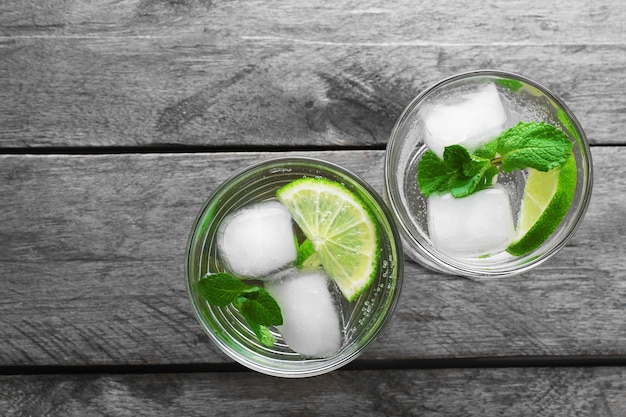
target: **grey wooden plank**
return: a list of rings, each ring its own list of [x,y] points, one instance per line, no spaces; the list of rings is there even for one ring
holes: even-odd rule
[[[253,415],[284,416],[302,415],[309,416],[503,416],[564,416],[626,417],[626,369],[622,367],[599,368],[533,368],[339,371],[319,377],[300,380],[278,379],[248,372],[171,374],[108,374],[0,376],[0,409],[6,417],[33,416],[171,416],[176,415],[195,416],[216,415],[249,416]]]
[[[185,246],[191,224],[204,199],[230,173],[257,160],[283,155],[278,153],[211,153],[199,154],[46,155],[5,155],[0,157],[0,335],[0,366],[56,365],[217,363],[230,362],[206,337],[195,320],[185,292],[183,273]],[[623,147],[594,147],[595,187],[588,215],[572,242],[562,252],[535,271],[513,278],[480,282],[432,273],[412,262],[407,262],[403,290],[395,317],[363,357],[370,359],[410,359],[533,356],[596,356],[626,355],[625,263],[624,182],[626,151]],[[296,152],[333,161],[355,171],[382,193],[383,151]]]
[[[530,43],[534,42],[568,44],[581,42],[608,43],[624,41],[624,28],[622,18],[626,12],[626,5],[618,0],[600,0],[590,4],[582,0],[543,2],[539,0],[492,1],[485,3],[426,0],[418,4],[404,0],[387,1],[383,4],[374,0],[331,3],[319,0],[282,2],[272,1],[249,2],[242,0],[223,2],[200,1],[170,2],[165,1],[155,2],[124,0],[107,0],[96,2],[81,0],[59,4],[53,2],[6,0],[0,6],[0,27],[5,35],[33,36],[38,35],[62,36],[101,33],[108,36],[123,33],[138,35],[167,36],[179,30],[204,30],[210,34],[221,32],[232,37],[245,36],[297,39],[306,42],[351,42],[355,43],[382,42],[483,43],[487,42]]]
[[[0,107],[0,147],[191,145],[196,146],[384,146],[394,122],[411,98],[439,79],[469,69],[494,68],[518,72],[542,82],[562,96],[580,118],[593,143],[624,144],[621,128],[626,122],[623,69],[625,65],[624,3],[618,0],[605,0],[591,4],[564,2],[492,2],[479,7],[449,2],[374,4],[298,2],[288,5],[268,3],[142,2],[66,2],[62,8],[39,2],[9,1],[0,6]]]

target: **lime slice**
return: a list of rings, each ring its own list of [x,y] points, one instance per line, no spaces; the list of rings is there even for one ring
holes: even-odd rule
[[[285,185],[277,191],[277,197],[285,205],[304,234],[312,243],[322,265],[326,272],[337,284],[345,298],[351,302],[366,289],[370,286],[377,272],[379,253],[379,240],[377,226],[371,214],[359,198],[339,183],[323,178],[302,178]]]
[[[516,240],[506,249],[509,253],[519,256],[529,253],[539,247],[554,232],[566,215],[573,200],[576,188],[577,169],[575,160],[572,154],[565,163],[561,166],[545,172],[529,169],[529,174],[525,186],[516,235]]]

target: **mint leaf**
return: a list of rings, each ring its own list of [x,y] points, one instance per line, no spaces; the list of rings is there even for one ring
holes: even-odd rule
[[[225,306],[233,302],[237,297],[247,286],[245,283],[238,279],[227,273],[217,273],[213,274],[208,274],[198,282],[199,288],[201,293],[210,304],[221,307]]]
[[[235,305],[257,337],[261,344],[267,347],[272,347],[276,341],[267,326],[272,325],[279,325],[283,323],[283,320],[280,308],[276,302],[266,290],[257,286],[252,286],[244,291],[241,296],[236,298]]]
[[[279,306],[273,297],[264,288],[257,286],[248,286],[237,295],[233,301],[233,305],[241,312],[248,321],[263,325],[281,325],[283,320],[281,311]]]
[[[487,164],[482,164],[480,169],[470,176],[457,178],[453,178],[450,183],[450,192],[454,198],[462,198],[482,189],[487,188],[492,185],[493,178],[498,172],[497,168]]]
[[[443,159],[446,167],[450,172],[463,171],[464,165],[471,162],[471,155],[467,149],[460,145],[451,145],[444,148]]]
[[[246,300],[241,303],[240,311],[248,321],[267,326],[272,325],[280,325],[284,322],[279,305],[277,303],[267,290],[257,287],[258,291],[252,292],[245,294]]]
[[[266,326],[283,324],[283,319],[280,307],[271,295],[264,288],[254,285],[249,285],[228,273],[222,272],[213,274],[209,273],[198,282],[199,288],[201,293],[208,303],[218,307],[224,307],[232,303],[235,308],[240,312],[261,343],[266,346],[271,347],[274,343],[274,338]]]
[[[254,297],[258,296],[257,295],[262,289],[261,287],[254,285],[250,286],[248,286],[243,289],[240,295],[245,298]]]
[[[482,174],[481,178],[477,183],[474,191],[478,191],[493,186],[494,181],[494,177],[498,176],[499,171],[496,166],[492,165],[486,169]]]
[[[236,309],[240,311],[243,304],[247,301],[247,297],[240,295],[238,296],[237,296],[233,302],[233,306],[234,305]]]
[[[307,238],[298,246],[297,251],[296,267],[301,269],[306,266],[312,266],[310,265],[306,265],[306,261],[310,258],[316,253],[313,243]]]
[[[480,189],[490,185],[498,169],[493,169],[489,159],[470,154],[468,150],[460,145],[452,145],[444,148],[443,161],[430,151],[426,152],[418,164],[418,184],[422,193],[426,196],[436,193],[450,192],[453,196],[458,198],[466,196]]]
[[[259,340],[261,344],[267,347],[271,347],[275,344],[275,339],[269,330],[267,326],[261,325],[254,322],[251,322],[246,319],[249,325]]]
[[[494,159],[497,155],[497,148],[498,142],[497,138],[483,145],[477,149],[473,152],[476,156],[488,159]]]
[[[451,174],[448,183],[448,189],[453,196],[459,198],[470,194],[475,188],[476,183],[478,182],[481,169],[479,160],[473,160],[467,149],[459,145],[452,145],[445,148],[443,155],[445,164]]]
[[[566,161],[572,150],[572,144],[566,134],[554,126],[541,122],[521,122],[500,135],[498,139],[497,151],[501,157],[501,169],[507,173],[517,169],[533,168],[544,172],[561,165]]]
[[[448,191],[448,187],[450,179],[454,171],[450,171],[442,159],[440,159],[434,152],[430,151],[425,152],[418,164],[417,180],[420,190],[424,196],[429,196],[434,193],[444,192]]]

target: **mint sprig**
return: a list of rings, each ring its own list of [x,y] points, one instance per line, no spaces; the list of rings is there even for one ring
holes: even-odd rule
[[[262,344],[268,347],[272,347],[275,341],[267,326],[283,325],[283,318],[279,305],[269,293],[264,288],[254,285],[249,285],[237,278],[227,273],[221,273],[208,274],[198,282],[201,293],[208,303],[218,307],[224,307],[232,303],[235,308],[239,311]]]
[[[506,172],[511,172],[516,169],[533,168],[544,172],[563,164],[572,151],[572,143],[564,133],[554,126],[545,123],[529,122],[522,122],[508,129],[495,139],[471,153],[461,145],[452,145],[445,148],[442,160],[431,150],[425,152],[418,164],[417,181],[421,191],[426,197],[432,194],[449,192],[456,198],[463,197],[492,185],[493,179],[498,173],[499,168]]]
[[[498,172],[497,167],[493,166],[489,159],[469,153],[465,148],[459,145],[453,145],[445,148],[442,161],[433,151],[427,151],[423,156],[418,165],[418,183],[423,194],[428,196],[434,193],[450,192],[456,198],[463,197],[491,185],[493,178]]]

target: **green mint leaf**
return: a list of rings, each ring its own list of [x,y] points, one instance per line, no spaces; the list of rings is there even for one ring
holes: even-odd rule
[[[275,344],[275,339],[269,330],[267,326],[256,324],[258,323],[248,321],[248,324],[255,334],[259,340],[261,344],[267,347],[271,347]]]
[[[248,286],[244,288],[241,292],[241,296],[246,297],[252,297],[257,296],[254,294],[258,294],[262,289],[261,287],[254,285],[250,286]]]
[[[309,239],[305,239],[302,244],[298,245],[297,249],[296,268],[302,268],[305,261],[315,253],[315,249],[313,243]]]
[[[470,154],[468,150],[460,145],[452,145],[444,148],[443,160],[431,151],[426,152],[418,164],[418,183],[420,190],[426,197],[436,193],[450,192],[455,198],[461,198],[492,184],[493,178],[497,173],[497,168],[493,169],[489,158],[482,157]]]
[[[465,164],[471,163],[471,155],[467,149],[460,145],[452,145],[444,148],[443,159],[445,165],[449,172],[462,172]]]
[[[483,145],[474,151],[474,155],[480,157],[488,159],[494,159],[497,155],[497,150],[498,140],[496,139]]]
[[[248,321],[267,326],[274,325],[281,325],[283,321],[282,313],[278,304],[272,296],[264,288],[258,288],[259,291],[246,294],[246,300],[241,303],[240,311]]]
[[[242,305],[246,302],[248,298],[244,296],[241,295],[237,297],[236,298],[233,302],[233,304],[237,310],[241,311]]]
[[[321,261],[318,254],[315,249],[313,243],[309,239],[305,239],[302,244],[298,246],[297,252],[296,267],[300,269],[307,268],[312,268],[321,266]]]
[[[477,191],[491,187],[494,183],[494,178],[498,175],[499,171],[497,167],[492,165],[484,171],[480,180],[476,186],[475,191]]]
[[[448,186],[450,178],[453,174],[448,168],[442,159],[441,159],[433,152],[429,150],[424,153],[418,164],[417,171],[417,177],[418,185],[422,194],[428,197],[432,194],[448,191]]]
[[[247,284],[228,273],[209,273],[198,282],[201,293],[209,303],[218,307],[224,307],[232,303],[235,308],[240,312],[261,343],[269,348],[274,345],[275,339],[267,327],[271,325],[281,325],[284,320],[279,306],[272,296],[262,287]]]
[[[515,126],[502,133],[498,138],[497,152],[501,155],[501,169],[507,173],[517,169],[533,168],[544,172],[561,165],[566,161],[572,150],[572,144],[566,134],[554,126],[541,122],[520,122]]]
[[[463,177],[455,177],[450,180],[450,192],[454,198],[461,198],[492,185],[493,177],[498,174],[497,168],[487,165],[483,165],[480,170],[471,176]]]
[[[198,282],[199,288],[201,293],[210,304],[220,307],[225,306],[233,302],[242,291],[246,288],[246,284],[240,280],[227,273],[217,273],[213,274],[208,274]]]
[[[459,145],[452,145],[444,149],[444,162],[452,174],[449,179],[448,184],[448,189],[453,197],[460,198],[469,195],[485,184],[490,183],[493,177],[490,160],[470,154],[468,150]]]

